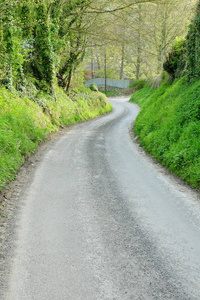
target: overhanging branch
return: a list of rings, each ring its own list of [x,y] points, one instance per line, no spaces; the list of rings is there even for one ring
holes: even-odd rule
[[[103,9],[96,9],[91,7],[92,10],[85,11],[86,14],[92,14],[96,13],[97,14],[112,13],[117,11],[124,10],[133,6],[137,4],[146,3],[159,3],[159,0],[142,0],[138,1],[134,1],[134,2],[127,5],[121,6],[111,9],[107,10],[109,9],[101,10]]]

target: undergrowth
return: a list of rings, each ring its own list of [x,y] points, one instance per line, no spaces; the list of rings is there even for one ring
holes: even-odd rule
[[[141,145],[159,161],[177,175],[179,176],[188,183],[197,188],[200,188],[200,91],[200,80],[194,83],[189,85],[184,77],[170,85],[167,82],[158,89],[151,89],[149,86],[144,88],[132,96],[130,101],[139,104],[141,107],[141,111],[134,126],[135,133],[139,136]]]
[[[28,156],[35,151],[39,143],[46,138],[48,134],[57,131],[60,126],[65,126],[93,118],[97,116],[108,112],[112,110],[111,105],[107,102],[106,97],[102,94],[97,92],[95,93],[85,88],[78,89],[68,97],[59,87],[56,91],[58,101],[56,101],[50,96],[44,93],[40,93],[30,101],[30,97],[20,97],[18,93],[9,93],[5,88],[0,88],[0,190],[6,187],[6,184],[14,179],[20,167]]]

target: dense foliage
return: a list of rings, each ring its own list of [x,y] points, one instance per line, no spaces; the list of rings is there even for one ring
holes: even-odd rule
[[[11,90],[15,88],[20,91],[25,89],[27,81],[30,77],[35,79],[37,88],[45,90],[56,98],[55,91],[55,81],[66,90],[69,90],[72,76],[74,71],[82,59],[85,51],[85,44],[86,36],[84,30],[86,24],[84,18],[84,12],[91,0],[74,0],[70,1],[54,0],[50,1],[46,0],[23,0],[19,2],[14,0],[8,0],[4,1],[0,0],[0,11],[1,21],[0,34],[1,38],[0,43],[0,76],[1,84]]]
[[[196,15],[196,16],[190,26],[190,28],[187,37],[187,67],[188,77],[189,81],[196,80],[200,79],[200,54],[199,56],[200,50],[200,0],[197,6]]]
[[[21,91],[26,89],[26,84],[30,77],[35,79],[37,88],[45,90],[56,98],[55,89],[56,83],[65,90],[69,90],[74,72],[86,54],[91,61],[93,76],[104,76],[105,72],[104,67],[106,56],[107,76],[111,78],[122,78],[129,76],[133,76],[137,79],[154,75],[161,72],[166,55],[175,37],[185,35],[188,22],[191,16],[193,3],[198,0],[191,0],[189,4],[187,0],[152,0],[148,1],[144,0],[133,1],[129,3],[125,0],[118,1],[78,0],[65,1],[61,0],[0,0],[0,82],[11,90],[15,88]]]
[[[200,87],[200,80],[191,85],[187,85],[187,79],[184,77],[172,85],[166,83],[158,89],[151,89],[150,87],[146,87],[132,96],[131,101],[138,103],[141,107],[141,112],[138,117],[135,124],[134,129],[136,133],[140,138],[140,144],[157,159],[176,174],[193,186],[200,188],[200,117],[199,113],[200,105],[200,95],[199,91]]]
[[[131,87],[135,88],[137,90],[144,88],[145,85],[147,81],[146,79],[139,79],[135,81],[131,84]]]
[[[186,43],[185,39],[177,39],[172,47],[171,53],[170,51],[164,65],[164,70],[168,72],[168,73],[171,77],[173,81],[177,78],[179,78],[183,76],[185,71],[186,61]]]

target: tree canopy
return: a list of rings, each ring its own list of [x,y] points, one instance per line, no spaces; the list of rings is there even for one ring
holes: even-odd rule
[[[26,89],[27,81],[31,80],[38,88],[47,91],[56,98],[54,86],[56,83],[65,90],[69,90],[73,74],[85,57],[96,62],[98,66],[96,71],[101,72],[104,58],[106,53],[109,65],[108,70],[113,76],[123,78],[125,72],[127,76],[134,76],[139,79],[141,75],[154,74],[162,68],[165,56],[175,37],[185,34],[187,23],[183,20],[190,20],[192,3],[189,6],[188,1],[154,0],[150,1],[144,0],[114,0],[110,1],[88,0],[0,0],[0,83],[11,90],[15,88],[20,91]]]

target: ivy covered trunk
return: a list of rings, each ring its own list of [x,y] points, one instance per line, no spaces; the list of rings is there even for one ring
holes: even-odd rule
[[[197,6],[196,15],[196,16],[191,25],[187,36],[187,65],[188,81],[197,80],[200,78],[200,0]]]
[[[3,77],[2,83],[10,90],[14,88],[18,88],[21,84],[23,80],[23,64],[25,59],[22,47],[23,43],[22,35],[22,31],[20,20],[20,10],[15,1],[11,1],[4,3],[2,17],[3,22],[2,29],[2,48],[6,50],[3,58],[4,62],[4,66],[5,71]]]
[[[72,19],[68,28],[69,32],[68,34],[69,40],[69,53],[67,57],[65,58],[62,66],[58,71],[57,73],[58,85],[62,87],[65,91],[69,90],[73,74],[77,67],[83,59],[83,58],[85,54],[86,42],[86,38],[84,34],[81,30],[82,21],[82,17],[78,15]],[[71,29],[71,26],[76,23],[76,31],[78,32],[74,33]]]
[[[48,15],[46,4],[41,2],[37,2],[36,10],[36,14],[37,24],[36,29],[35,42],[36,54],[37,58],[35,61],[35,63],[42,79],[42,80],[46,82],[46,86],[48,90],[49,87],[49,91],[55,98],[54,83],[54,67],[53,52],[53,48],[51,43],[50,28],[50,19]]]
[[[14,50],[13,39],[13,24],[14,20],[13,15],[13,4],[11,3],[7,3],[6,5],[5,3],[4,20],[3,19],[4,23],[3,33],[6,51],[5,61],[6,77],[4,80],[5,82],[6,87],[10,90],[14,89],[13,88],[13,54]]]

